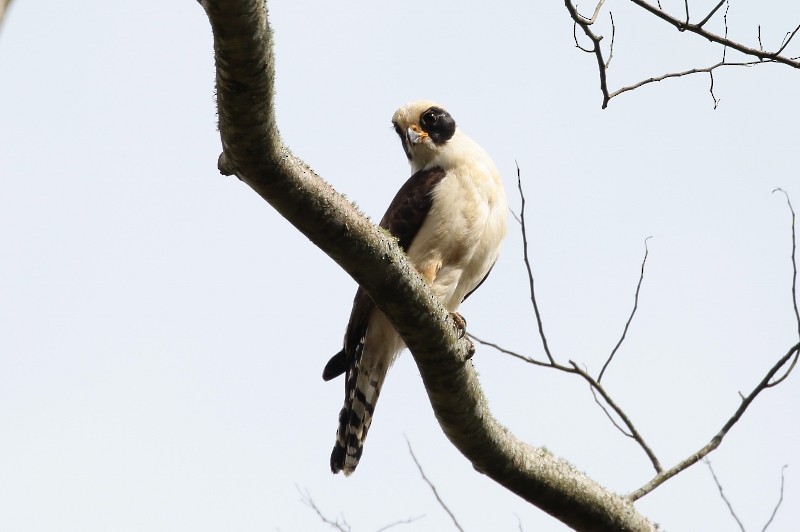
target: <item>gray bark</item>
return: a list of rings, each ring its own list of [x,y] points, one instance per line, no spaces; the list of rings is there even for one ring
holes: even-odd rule
[[[457,338],[451,318],[406,259],[394,240],[368,221],[360,212],[283,145],[275,121],[273,91],[274,69],[271,32],[264,0],[201,0],[213,28],[214,39],[219,127],[223,148],[219,167],[223,173],[236,175],[354,278],[370,295],[399,331],[414,357],[438,421],[453,445],[480,471],[529,502],[577,530],[640,531],[653,529],[653,525],[638,513],[626,498],[613,494],[550,452],[525,444],[498,423],[490,413],[473,367],[468,361],[469,341]]]

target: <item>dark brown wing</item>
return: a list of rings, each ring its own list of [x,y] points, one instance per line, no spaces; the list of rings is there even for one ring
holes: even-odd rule
[[[411,243],[422,225],[431,207],[433,200],[432,191],[445,175],[445,171],[438,167],[422,170],[412,175],[398,191],[381,220],[380,225],[398,239],[399,246],[407,252]],[[357,346],[362,342],[366,333],[369,317],[374,307],[374,302],[360,286],[356,293],[344,340],[344,349],[332,357],[323,371],[323,380],[330,380],[344,373],[352,365]]]
[[[438,167],[425,170],[421,170],[410,177],[397,193],[380,222],[380,226],[386,229],[394,236],[398,238],[400,247],[407,252],[410,245],[423,223],[431,207],[433,200],[432,191],[445,176],[444,170]]]

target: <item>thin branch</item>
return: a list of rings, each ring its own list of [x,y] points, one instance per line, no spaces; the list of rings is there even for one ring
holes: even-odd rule
[[[617,421],[611,414],[603,403],[598,399],[597,394],[594,387],[590,386],[590,390],[595,401],[598,406],[602,410],[613,425],[625,436],[630,438],[635,439],[633,435],[618,423]]]
[[[771,62],[771,61],[732,62],[725,62],[724,60],[707,67],[693,68],[685,71],[669,73],[659,76],[645,79],[631,85],[622,87],[609,95],[609,99],[613,98],[621,94],[638,88],[651,83],[658,82],[668,79],[686,76],[699,73],[709,73],[718,68],[725,67],[748,67],[759,64]]]
[[[724,37],[727,38],[728,36],[728,15],[730,4],[729,0],[726,0],[726,8],[723,16],[724,28]],[[727,50],[727,46],[723,44],[722,62],[724,63],[726,59]]]
[[[747,532],[743,524],[735,512],[732,505],[724,493],[723,488],[716,475],[713,469],[710,461],[706,458],[704,461],[708,467],[709,470],[717,487],[721,497],[727,506],[730,513],[738,525],[742,532]]]
[[[781,54],[800,29],[800,25],[798,25],[798,27],[789,35],[787,32],[788,38],[785,37],[785,39],[781,46],[775,53],[776,54]]]
[[[599,3],[592,18],[587,18],[578,13],[577,8],[570,0],[565,0],[565,5],[573,21],[573,36],[576,46],[585,52],[592,53],[596,56],[600,81],[600,89],[603,97],[602,108],[606,109],[611,99],[624,93],[653,82],[700,72],[710,73],[711,81],[710,91],[716,109],[719,102],[713,91],[713,76],[711,72],[720,66],[742,66],[765,62],[775,62],[784,64],[794,68],[800,68],[800,58],[782,55],[800,29],[800,24],[791,32],[787,32],[779,48],[773,52],[765,51],[761,39],[761,28],[758,26],[758,48],[749,47],[728,37],[727,15],[729,7],[729,0],[720,0],[699,23],[690,23],[689,0],[684,0],[684,21],[665,12],[660,3],[653,5],[644,0],[631,0],[631,2],[670,24],[682,32],[688,31],[723,46],[722,62],[711,67],[691,69],[683,72],[665,74],[661,76],[647,79],[611,92],[608,87],[607,72],[613,53],[615,30],[612,16],[612,40],[608,61],[604,60],[603,52],[600,46],[602,36],[596,34],[591,28],[603,3]],[[704,26],[719,10],[723,4],[727,4],[724,17],[724,36],[706,30]],[[751,62],[726,63],[727,48],[731,48],[756,59]],[[577,34],[577,26],[581,28],[592,44],[590,48],[578,43]]]
[[[557,370],[566,373],[580,375],[589,385],[595,401],[618,430],[626,436],[635,440],[640,446],[651,461],[656,472],[660,473],[663,469],[655,454],[635,427],[633,423],[624,411],[611,397],[600,384],[584,370],[578,367],[574,362],[570,361],[571,366],[566,366],[556,363],[550,363],[542,361],[511,351],[491,342],[481,339],[470,333],[470,338],[481,344],[492,348],[502,353],[534,365]],[[596,393],[599,393],[608,406],[615,412],[627,429],[627,431],[615,421],[608,411],[597,398]]]
[[[351,528],[342,515],[341,524],[338,519],[332,520],[326,517],[318,507],[317,507],[308,491],[304,493],[297,485],[296,488],[300,494],[302,502],[314,510],[314,511],[323,522],[327,524],[332,528],[334,528],[342,532],[351,532]]]
[[[709,71],[710,83],[709,91],[713,101],[713,109],[717,109],[719,102],[714,93],[714,80],[713,71]]]
[[[797,272],[796,249],[796,226],[795,222],[796,218],[794,210],[788,193],[779,187],[773,190],[773,193],[780,192],[785,195],[791,215],[791,233],[792,243],[791,260],[793,268],[792,283],[792,302],[798,328],[798,337],[800,337],[800,311],[798,310],[797,287]]]
[[[602,385],[593,379],[586,371],[582,369],[574,362],[570,360],[572,368],[571,372],[579,375],[595,390],[601,395],[606,403],[612,408],[629,430],[630,434],[626,433],[620,429],[624,434],[634,439],[643,450],[650,460],[657,473],[662,471],[663,468],[655,454],[646,442],[622,408],[616,404],[605,390]]]
[[[406,437],[409,452],[423,479],[431,489],[440,506],[445,510],[452,520],[455,526],[459,531],[463,532],[463,528],[461,527],[452,511],[447,506],[441,498],[434,484],[429,480],[414,453],[409,440]]]
[[[699,24],[689,24],[687,15],[687,21],[683,21],[673,16],[668,14],[659,8],[650,4],[644,0],[630,0],[630,1],[680,30],[694,33],[710,41],[727,46],[744,54],[764,60],[770,60],[788,65],[794,68],[800,68],[800,60],[780,55],[785,47],[775,52],[767,52],[762,49],[758,49],[746,46],[740,43],[706,30]]]
[[[606,70],[610,69],[610,64],[612,60],[613,56],[615,40],[615,35],[616,31],[613,15],[609,10],[609,14],[612,34],[611,35],[611,42],[609,48],[609,56],[604,65]]]
[[[540,361],[535,359],[509,350],[489,341],[484,340],[468,332],[467,335],[473,340],[481,344],[492,348],[502,353],[519,359],[530,364],[546,367],[556,367],[560,368],[563,366],[555,365],[549,362]]]
[[[731,428],[737,423],[750,405],[761,392],[771,387],[771,381],[776,372],[780,370],[790,359],[797,357],[800,352],[800,342],[793,346],[775,363],[749,395],[743,397],[740,405],[729,420],[722,427],[717,434],[713,436],[709,442],[696,452],[679,463],[672,468],[656,475],[650,482],[628,495],[629,500],[635,501],[649,493],[667,480],[701,460],[718,447]]]
[[[621,337],[613,349],[609,357],[603,366],[596,381],[599,383],[617,351],[625,340],[628,331],[631,323],[638,308],[639,296],[644,276],[645,267],[648,255],[647,241],[653,236],[648,236],[645,240],[645,253],[642,261],[640,274],[635,293],[633,309],[626,323]]]
[[[729,0],[720,0],[720,2],[709,12],[707,16],[700,21],[697,25],[698,27],[702,28],[713,16],[719,9],[719,8]]]
[[[606,62],[603,55],[600,43],[602,36],[596,35],[592,30],[590,21],[578,13],[576,6],[572,4],[571,0],[565,0],[565,5],[573,21],[581,28],[592,43],[592,48],[585,48],[577,44],[577,37],[575,37],[576,45],[581,49],[587,52],[593,52],[597,61],[599,72],[601,91],[603,98],[602,108],[605,109],[610,99],[606,76]]]
[[[524,194],[521,183],[520,167],[517,165],[518,188],[521,200],[520,219],[521,230],[523,241],[523,250],[524,260],[528,274],[530,298],[533,306],[537,323],[539,334],[542,341],[543,348],[551,364],[556,364],[550,351],[544,330],[540,312],[535,294],[535,284],[528,252],[528,244],[526,227],[525,222],[525,207],[526,203]]]
[[[399,525],[412,523],[421,519],[425,516],[423,514],[415,517],[410,517],[403,520],[399,520],[384,526],[376,530],[376,532],[382,532],[389,529]]]
[[[785,480],[785,471],[788,466],[784,465],[781,469],[781,479],[780,492],[779,499],[770,517],[762,529],[762,532],[766,531],[774,519],[783,501],[784,494]]]
[[[589,20],[578,13],[578,17],[581,19],[581,23],[585,24],[590,25],[594,24],[605,0],[600,0],[596,6],[592,16]],[[577,12],[577,4],[576,7],[576,14]]]

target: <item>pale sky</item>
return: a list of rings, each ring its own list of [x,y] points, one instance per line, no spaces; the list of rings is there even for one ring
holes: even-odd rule
[[[562,531],[566,527],[474,471],[439,430],[411,355],[402,355],[388,376],[358,471],[350,478],[330,475],[328,465],[344,383],[321,381],[322,366],[340,347],[356,283],[236,178],[219,176],[212,43],[208,21],[197,2],[34,2],[15,0],[0,34],[0,531],[324,531],[330,529],[300,499],[306,490],[329,518],[343,516],[359,532],[422,516],[393,530],[435,531],[455,529],[416,470],[405,439],[465,530]],[[576,49],[563,2],[496,3],[475,8],[460,2],[275,2],[270,4],[277,49],[277,113],[286,144],[376,221],[410,171],[389,119],[409,99],[435,99],[492,155],[504,178],[511,206],[518,213],[515,160],[521,167],[539,301],[551,347],[559,361],[575,360],[596,375],[620,335],[631,308],[646,237],[653,235],[638,315],[603,382],[668,468],[698,449],[716,433],[776,359],[798,340],[791,302],[790,219],[784,196],[770,193],[782,186],[800,209],[800,172],[797,167],[800,80],[795,70],[775,65],[718,70],[714,79],[719,108],[714,111],[707,74],[662,82],[619,97],[602,111],[595,58]],[[495,416],[519,437],[563,457],[613,491],[627,494],[655,474],[643,452],[609,423],[580,379],[531,366],[479,346],[474,363]],[[788,464],[784,500],[770,531],[795,531],[800,521],[800,374],[761,395],[710,460],[746,530],[760,530],[778,501],[782,466]],[[500,261],[483,287],[461,308],[472,333],[528,355],[543,358],[528,295],[518,227],[512,220]],[[681,34],[622,2],[612,2],[617,39],[609,77],[612,89],[646,77],[716,63],[721,52],[696,36]],[[698,464],[636,503],[641,512],[670,531],[738,530],[704,464]],[[727,16],[731,35],[755,46],[759,23],[765,48],[773,49],[800,21],[800,3],[733,1]],[[717,2],[690,3],[694,17]],[[664,8],[681,14],[684,2],[670,1]],[[606,13],[598,31],[611,40]],[[721,19],[708,26],[722,33]]]

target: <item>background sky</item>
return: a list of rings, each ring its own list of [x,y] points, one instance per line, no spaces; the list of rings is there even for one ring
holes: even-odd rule
[[[405,438],[465,530],[565,530],[564,526],[482,476],[449,444],[436,423],[412,358],[403,354],[388,377],[358,472],[350,478],[330,475],[328,466],[344,384],[321,381],[321,369],[340,344],[356,285],[351,279],[244,184],[218,174],[212,38],[207,19],[197,2],[15,1],[0,34],[0,531],[328,530],[299,494],[308,493],[327,517],[344,516],[356,531],[376,530],[395,521],[424,516],[396,530],[453,530],[410,457]],[[662,82],[619,97],[602,111],[595,58],[576,49],[567,12],[561,2],[408,2],[398,3],[277,1],[270,4],[277,54],[277,115],[286,144],[376,221],[410,172],[389,118],[407,100],[426,98],[442,102],[465,132],[487,148],[503,175],[513,211],[519,212],[515,160],[520,168],[528,202],[527,223],[541,311],[552,350],[559,361],[575,360],[596,375],[618,339],[632,304],[647,236],[650,252],[637,317],[603,382],[668,468],[698,449],[717,432],[771,365],[798,339],[791,303],[790,218],[784,197],[770,192],[782,186],[800,208],[800,173],[797,169],[800,77],[789,67],[770,65],[716,71],[714,111],[707,74]],[[522,439],[560,455],[612,490],[627,494],[655,474],[643,452],[610,424],[579,379],[531,366],[480,346],[474,360],[494,415]],[[800,374],[762,394],[710,459],[746,530],[761,530],[779,498],[781,467],[787,464],[784,501],[770,531],[796,530],[800,519]],[[678,32],[622,1],[608,2],[617,28],[610,80],[613,88],[666,72],[714,64],[722,53],[699,37]],[[472,333],[527,355],[543,358],[529,301],[518,226],[514,222],[490,280],[462,307]],[[636,503],[641,512],[671,531],[737,529],[705,465],[698,464]],[[776,1],[732,2],[728,15],[730,36],[755,46],[759,23],[764,46],[773,50],[800,21],[800,4]],[[716,1],[690,2],[697,19]],[[683,1],[661,2],[669,12],[682,13]],[[601,15],[599,32],[611,38],[607,14]],[[722,21],[715,18],[708,27],[723,33]]]

